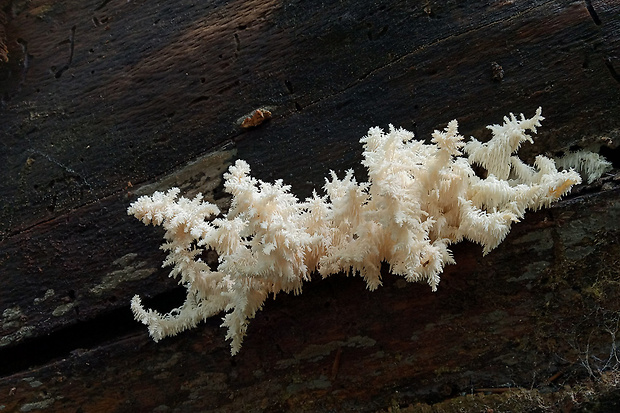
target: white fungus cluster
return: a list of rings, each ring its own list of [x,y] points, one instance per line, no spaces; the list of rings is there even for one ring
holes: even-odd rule
[[[567,169],[574,168],[585,180],[589,185],[593,182],[603,175],[603,174],[612,170],[612,163],[608,161],[603,157],[597,153],[584,150],[579,150],[575,152],[569,152],[559,159],[555,159],[556,164],[558,169]]]
[[[177,188],[141,197],[129,207],[128,212],[147,224],[160,225],[166,230],[163,248],[168,254],[163,266],[172,267],[171,275],[187,288],[187,298],[182,306],[166,314],[144,308],[137,294],[131,302],[135,318],[146,325],[155,341],[194,326],[203,320],[225,311],[223,326],[227,327],[233,355],[239,351],[249,321],[262,306],[268,295],[282,291],[298,293],[314,271],[324,277],[341,272],[362,275],[371,291],[381,285],[380,263],[388,262],[391,273],[403,276],[407,281],[426,282],[436,291],[444,265],[454,263],[449,246],[464,239],[479,243],[486,255],[505,238],[512,224],[522,218],[526,210],[545,207],[565,194],[582,179],[575,170],[558,171],[553,160],[539,154],[532,167],[514,155],[523,141],[533,142],[527,131],[535,132],[542,119],[540,107],[532,118],[506,116],[502,125],[488,126],[494,137],[484,144],[472,138],[467,144],[458,132],[455,119],[442,131],[434,131],[430,145],[413,138],[413,133],[390,126],[388,133],[375,126],[360,140],[364,147],[362,164],[368,169],[368,182],[358,183],[350,170],[340,179],[334,172],[326,179],[324,196],[317,195],[300,202],[280,180],[270,184],[251,177],[249,164],[239,159],[224,176],[226,191],[233,196],[229,212],[222,215],[217,207],[198,196],[191,200],[180,196]],[[201,258],[206,250],[215,250],[220,260],[214,271]],[[475,174],[473,164],[487,173]]]

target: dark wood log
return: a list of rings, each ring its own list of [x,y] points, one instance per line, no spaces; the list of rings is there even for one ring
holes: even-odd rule
[[[617,176],[608,175],[548,209],[528,214],[499,248],[483,258],[480,247],[466,243],[455,247],[456,266],[447,267],[437,293],[385,274],[383,287],[370,294],[362,280],[337,276],[307,283],[301,296],[280,295],[253,319],[240,354],[232,358],[217,316],[193,330],[155,344],[130,314],[129,299],[138,292],[148,304],[164,310],[180,304],[185,292],[162,270],[161,228],[146,227],[126,213],[127,205],[141,195],[179,185],[189,197],[200,191],[224,208],[228,200],[221,187],[221,175],[235,158],[248,160],[255,176],[264,180],[284,179],[301,199],[322,186],[327,172],[353,168],[362,180],[360,139],[371,126],[402,125],[423,139],[456,117],[463,135],[489,136],[484,126],[499,122],[509,112],[531,114],[541,105],[546,118],[535,142],[520,151],[528,159],[539,153],[554,155],[575,147],[599,150],[617,165],[620,135],[620,6],[616,1],[422,2],[276,2],[264,0],[236,2],[51,1],[5,3],[7,60],[0,63],[1,120],[0,169],[0,411],[341,411],[375,411],[412,405],[410,411],[428,411],[423,403],[444,402],[436,407],[452,412],[459,406],[500,411],[513,402],[534,411],[537,403],[560,411],[568,406],[594,409],[617,400],[616,352],[620,202]],[[259,107],[270,111],[273,118],[253,128],[239,127]],[[507,386],[521,390],[501,394]]]

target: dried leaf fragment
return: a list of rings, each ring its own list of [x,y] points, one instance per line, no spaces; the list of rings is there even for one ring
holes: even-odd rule
[[[246,129],[258,126],[267,120],[271,119],[272,115],[271,112],[265,109],[256,109],[251,116],[246,117],[241,124],[242,128]]]

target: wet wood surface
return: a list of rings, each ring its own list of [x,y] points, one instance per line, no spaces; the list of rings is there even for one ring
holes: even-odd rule
[[[179,185],[187,196],[201,192],[225,208],[220,176],[235,158],[248,160],[256,177],[265,180],[283,179],[301,199],[322,186],[327,172],[354,168],[362,178],[360,139],[371,126],[402,125],[423,139],[456,117],[463,135],[488,136],[485,125],[499,123],[508,112],[531,114],[541,105],[546,118],[534,144],[521,148],[526,159],[537,153],[555,155],[576,147],[596,150],[618,165],[617,145],[620,140],[620,4],[615,1],[422,2],[341,2],[215,1],[211,2],[102,0],[94,2],[4,1],[0,49],[0,317],[0,411],[370,411],[452,399],[480,388],[518,387],[551,392],[613,370],[618,319],[620,195],[614,172],[547,210],[529,213],[498,249],[482,259],[480,247],[465,243],[454,248],[457,264],[446,269],[437,293],[386,274],[384,287],[370,294],[361,279],[341,277],[309,282],[301,296],[283,295],[269,301],[250,326],[241,353],[232,358],[217,316],[193,330],[155,344],[131,315],[128,301],[138,292],[148,305],[167,310],[181,303],[184,293],[162,268],[161,229],[144,226],[125,211],[137,196]],[[271,118],[250,129],[240,125],[258,109],[271,112]]]

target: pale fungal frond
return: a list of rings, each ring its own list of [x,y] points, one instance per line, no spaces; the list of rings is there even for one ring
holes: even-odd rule
[[[517,151],[522,143],[526,141],[533,143],[532,137],[526,133],[527,129],[536,134],[536,128],[542,125],[539,123],[545,118],[541,116],[542,110],[539,106],[533,118],[527,119],[521,113],[519,121],[511,112],[509,117],[504,117],[504,123],[501,125],[491,125],[486,127],[492,131],[493,137],[489,142],[482,143],[473,138],[465,145],[464,150],[468,155],[470,162],[475,163],[485,168],[489,173],[494,175],[499,179],[508,180],[511,168],[511,164],[510,159],[511,155]]]
[[[575,152],[571,152],[556,160],[556,164],[558,168],[566,170],[573,168],[584,178],[588,184],[593,182],[612,169],[612,164],[600,155],[594,152],[581,150]]]
[[[368,169],[369,182],[358,183],[350,169],[341,180],[333,171],[325,183],[325,196],[316,195],[300,203],[281,180],[268,184],[251,177],[249,164],[239,159],[224,176],[224,188],[232,197],[231,208],[221,216],[217,207],[198,196],[191,200],[181,197],[177,188],[140,197],[127,211],[146,224],[161,225],[166,230],[163,250],[169,253],[164,263],[188,290],[184,305],[166,314],[145,309],[136,295],[131,305],[135,318],[147,326],[155,341],[194,326],[201,321],[223,311],[233,354],[239,351],[248,325],[268,296],[282,291],[299,293],[312,272],[325,276],[341,272],[361,275],[371,291],[381,285],[381,264],[386,261],[392,273],[403,276],[407,281],[426,282],[435,291],[445,266],[454,262],[449,246],[465,238],[480,244],[485,255],[500,244],[513,224],[522,218],[526,210],[544,207],[567,193],[581,179],[575,170],[558,171],[553,160],[540,155],[531,167],[514,155],[522,143],[533,139],[526,131],[536,132],[542,118],[540,107],[532,118],[508,116],[502,125],[489,126],[493,136],[486,144],[473,139],[465,144],[454,120],[442,131],[434,131],[430,145],[414,139],[411,132],[390,126],[387,132],[375,126],[360,140],[364,147],[362,164]],[[590,179],[607,165],[597,158],[580,155],[578,163]],[[219,256],[218,268],[213,271],[200,257],[206,250],[214,250]],[[473,170],[473,163],[486,169],[486,178],[481,178]]]

